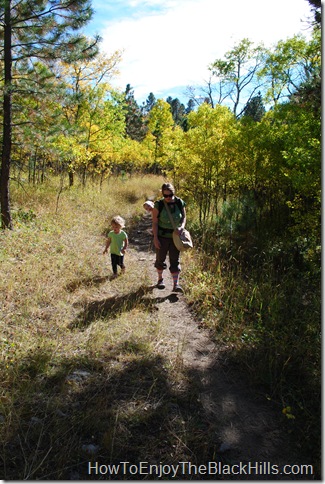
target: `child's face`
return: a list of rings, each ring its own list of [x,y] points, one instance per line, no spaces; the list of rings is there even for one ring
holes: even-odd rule
[[[115,233],[120,233],[121,229],[121,228],[118,224],[112,223],[111,225],[114,232]]]
[[[152,212],[153,211],[153,207],[149,206],[150,205],[145,205],[145,210],[148,212]]]

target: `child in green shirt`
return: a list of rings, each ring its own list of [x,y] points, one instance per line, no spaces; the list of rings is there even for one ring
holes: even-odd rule
[[[121,273],[125,273],[124,256],[125,252],[128,245],[128,237],[125,231],[121,230],[125,227],[125,220],[119,215],[114,217],[111,221],[111,225],[112,229],[108,234],[105,248],[103,252],[105,255],[110,247],[111,261],[113,273],[113,278],[117,278],[117,266],[121,266]]]

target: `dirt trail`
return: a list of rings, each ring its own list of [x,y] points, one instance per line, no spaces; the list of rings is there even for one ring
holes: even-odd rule
[[[183,295],[171,293],[172,282],[168,269],[165,273],[166,290],[154,288],[150,297],[154,299],[157,311],[166,324],[168,333],[169,345],[162,343],[159,351],[168,357],[168,352],[177,352],[181,364],[195,380],[198,390],[200,403],[205,420],[209,422],[210,430],[214,435],[216,454],[213,459],[234,463],[244,462],[259,463],[257,475],[225,476],[216,479],[286,479],[283,475],[273,475],[268,473],[269,465],[275,464],[279,466],[296,463],[291,453],[290,443],[281,418],[280,410],[263,396],[256,394],[238,377],[228,368],[223,355],[209,337],[208,331],[201,327],[190,310]],[[150,225],[150,218],[146,216],[139,225],[129,232],[130,240],[130,256],[138,259],[141,264],[146,264],[152,277],[152,283],[156,284],[156,273],[153,265],[155,257],[151,245],[151,237],[148,232]]]

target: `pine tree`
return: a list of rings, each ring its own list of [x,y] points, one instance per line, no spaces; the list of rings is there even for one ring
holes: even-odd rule
[[[89,0],[23,0],[14,2],[13,0],[4,0],[4,7],[0,16],[0,36],[2,43],[4,74],[3,105],[3,140],[1,166],[1,222],[2,228],[12,228],[12,221],[10,209],[10,202],[9,185],[11,161],[13,116],[12,109],[13,97],[19,88],[19,80],[13,76],[13,64],[23,67],[27,75],[29,69],[33,70],[33,60],[38,59],[44,62],[75,55],[89,58],[97,54],[98,37],[90,42],[83,36],[77,35],[76,32],[91,19],[93,13]]]
[[[322,8],[322,4],[321,0],[307,0],[311,7],[314,15],[314,25],[318,28],[320,29],[321,28],[322,18],[322,14],[321,10]]]
[[[183,127],[185,122],[185,115],[186,113],[184,104],[181,103],[178,98],[174,98],[174,100],[170,95],[166,100],[167,103],[170,104],[172,116],[174,121],[176,125]]]
[[[142,111],[136,101],[134,97],[134,92],[130,84],[127,84],[125,92],[126,110],[125,118],[126,124],[126,135],[133,140],[141,141],[145,138],[147,131],[147,126],[143,116]]]
[[[243,116],[252,118],[254,121],[259,122],[263,117],[265,113],[265,109],[260,91],[256,96],[252,97],[250,101],[248,101],[248,102],[244,108],[243,112]]]
[[[157,101],[153,93],[151,91],[145,103],[143,103],[142,110],[144,116],[147,116],[155,105]]]
[[[186,114],[188,114],[193,111],[194,111],[195,105],[196,105],[194,100],[193,99],[189,99],[188,104],[187,102],[187,107],[185,111]]]

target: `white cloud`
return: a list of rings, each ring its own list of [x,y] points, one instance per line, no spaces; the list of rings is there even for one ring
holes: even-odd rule
[[[121,19],[106,22],[105,29],[100,33],[103,39],[102,50],[110,53],[117,49],[124,49],[123,60],[120,66],[121,75],[117,83],[123,90],[128,82],[134,88],[136,100],[145,99],[151,91],[158,97],[165,97],[167,91],[179,86],[202,85],[208,76],[207,66],[216,59],[220,58],[240,40],[246,37],[257,43],[262,41],[268,46],[306,29],[306,23],[301,22],[311,15],[307,0],[274,0],[270,2],[263,2],[263,8],[260,0],[233,0],[229,3],[222,0],[171,0],[163,2],[156,0],[141,1],[137,0],[130,0],[122,4],[138,8],[136,16],[127,18],[128,10],[124,10]]]

